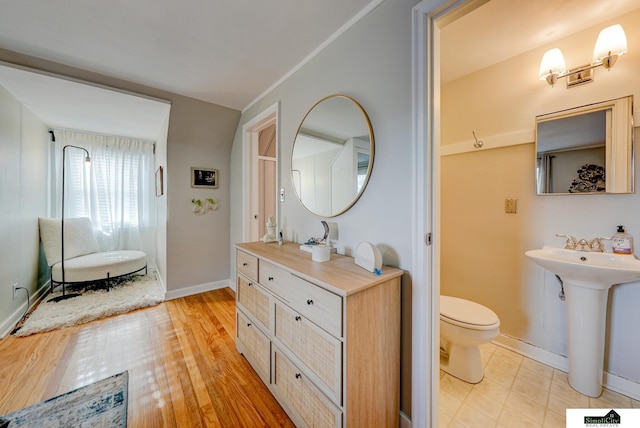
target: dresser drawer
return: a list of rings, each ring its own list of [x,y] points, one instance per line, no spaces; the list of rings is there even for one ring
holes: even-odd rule
[[[236,270],[244,275],[250,279],[256,281],[258,280],[258,259],[254,256],[242,251],[238,250],[236,252]]]
[[[236,346],[240,353],[244,355],[261,379],[268,385],[270,382],[270,359],[271,345],[270,341],[259,329],[256,325],[239,311],[236,311],[236,336],[237,334]]]
[[[284,298],[286,298],[289,287],[290,277],[292,276],[289,272],[278,267],[262,259],[260,262],[259,283],[267,288],[274,293],[279,295]]]
[[[272,385],[277,395],[281,397],[294,414],[293,417],[295,424],[310,427],[342,427],[342,417],[341,410],[330,402],[320,391],[316,389],[304,373],[300,370],[274,346],[274,379]]]
[[[342,345],[341,341],[332,336],[280,302],[275,303],[275,337],[295,355],[308,370],[312,372],[322,390],[338,405],[342,405]]]
[[[337,337],[342,337],[342,297],[311,283],[263,260],[260,263],[259,282],[279,296],[304,317],[314,322],[327,331]]]
[[[237,292],[237,302],[245,308],[250,314],[254,316],[256,320],[260,322],[265,330],[269,330],[269,310],[270,306],[269,302],[270,298],[267,292],[253,281],[246,278],[242,275],[238,275],[237,278],[236,288]]]

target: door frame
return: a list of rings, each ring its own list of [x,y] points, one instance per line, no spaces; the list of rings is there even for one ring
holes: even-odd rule
[[[243,242],[253,241],[259,239],[257,229],[257,220],[252,217],[258,204],[258,138],[259,132],[273,124],[276,126],[275,140],[276,146],[276,189],[280,188],[280,174],[279,170],[280,152],[280,123],[279,119],[280,107],[280,101],[270,106],[243,125],[242,130],[243,142],[242,147],[243,169],[242,192],[242,238]],[[276,221],[279,225],[280,210],[278,201],[276,199]]]
[[[412,286],[412,380],[411,427],[435,427],[439,425],[438,406],[439,402],[440,340],[440,206],[440,68],[440,28],[489,0],[423,0],[412,9],[412,151],[413,195]]]

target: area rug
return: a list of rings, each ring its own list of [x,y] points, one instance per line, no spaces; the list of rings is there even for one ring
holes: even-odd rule
[[[21,427],[55,428],[62,427],[105,427],[114,428],[127,426],[128,386],[128,371],[121,373],[61,395],[0,417],[2,419],[10,421],[8,428]]]
[[[125,313],[140,308],[156,305],[164,300],[164,295],[158,283],[155,273],[142,276],[134,276],[125,282],[120,283],[109,290],[91,290],[84,292],[80,296],[56,302],[49,301],[50,299],[62,294],[60,290],[46,297],[28,317],[21,327],[16,330],[14,336],[26,336],[36,333],[44,332],[80,324],[114,315]]]

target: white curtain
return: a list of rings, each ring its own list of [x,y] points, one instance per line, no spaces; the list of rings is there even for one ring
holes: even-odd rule
[[[124,137],[100,135],[67,130],[54,130],[55,138],[55,164],[56,192],[54,203],[56,216],[60,217],[62,208],[61,191],[63,149],[65,161],[65,189],[64,214],[65,218],[85,216],[91,219],[100,248],[104,251],[126,249],[142,250],[146,253],[149,267],[155,267],[156,240],[154,164],[153,143]],[[82,147],[89,152],[91,163],[87,166],[85,162],[86,152],[76,147]]]

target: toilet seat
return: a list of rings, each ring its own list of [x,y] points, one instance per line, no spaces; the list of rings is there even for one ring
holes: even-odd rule
[[[499,327],[500,323],[498,316],[493,311],[486,307],[477,303],[467,300],[450,296],[446,296],[440,295],[440,316],[441,320],[460,327],[477,330],[490,330]]]

